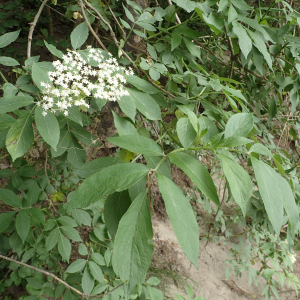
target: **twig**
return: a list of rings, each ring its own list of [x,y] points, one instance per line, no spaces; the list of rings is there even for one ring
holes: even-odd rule
[[[31,54],[31,45],[33,33],[38,20],[44,7],[48,1],[49,0],[44,0],[41,5],[37,13],[34,18],[33,22],[29,23],[30,24],[30,28],[28,36],[27,56],[27,58],[30,58]]]
[[[78,3],[81,8],[82,13],[85,20],[91,32],[97,41],[100,46],[106,51],[107,51],[107,49],[98,36],[95,32],[88,20],[86,16],[83,4],[83,1],[81,0],[79,0]]]
[[[261,296],[260,294],[249,292],[241,287],[232,279],[227,279],[229,280],[224,279],[220,279],[220,280],[225,282],[227,283],[228,281],[232,281],[237,287],[245,293],[250,295]]]
[[[111,293],[120,287],[123,286],[124,283],[116,287],[112,290],[100,296],[98,295],[91,295],[83,293],[71,286],[67,283],[55,275],[46,271],[39,269],[33,266],[27,264],[8,257],[4,256],[0,254],[0,258],[16,263],[24,266],[51,277],[58,281],[64,285],[68,288],[72,290],[80,295],[84,298],[90,298],[102,297],[107,295]]]

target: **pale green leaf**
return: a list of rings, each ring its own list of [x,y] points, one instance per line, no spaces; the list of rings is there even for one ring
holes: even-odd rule
[[[70,226],[61,226],[60,228],[66,236],[70,238],[72,240],[76,242],[78,242],[82,241],[82,240],[77,230]]]
[[[195,1],[187,0],[177,0],[177,5],[187,11],[188,13],[194,10],[196,6],[196,5]]]
[[[239,41],[239,45],[242,52],[246,59],[252,48],[252,42],[248,35],[246,30],[238,21],[234,20],[232,23],[233,27],[233,31],[238,37]]]
[[[87,267],[86,267],[83,274],[81,283],[82,285],[83,292],[86,294],[90,294],[94,287],[94,279],[90,273]]]
[[[58,142],[59,142],[60,134],[59,124],[56,117],[52,112],[48,111],[46,115],[45,116],[41,113],[43,113],[43,109],[42,108],[37,106],[35,110],[35,120],[37,128],[39,132],[46,142],[56,151]]]
[[[272,157],[272,153],[271,152],[267,147],[260,143],[258,143],[254,144],[250,149],[249,152],[252,153],[256,153],[270,157]]]
[[[128,281],[130,290],[139,282],[143,282],[147,273],[147,271],[150,265],[153,251],[153,245],[151,241],[153,235],[149,208],[146,191],[144,191],[135,199],[128,210],[120,221],[114,244],[113,261],[112,259],[114,271],[120,276],[120,278],[123,282]]]
[[[0,64],[7,66],[15,66],[19,65],[18,61],[10,57],[2,56],[0,56]]]
[[[51,153],[53,157],[57,157],[61,155],[65,152],[67,151],[71,142],[71,135],[67,128],[68,127],[63,127],[60,131],[60,138],[57,147],[57,151],[55,151],[52,147],[51,149]]]
[[[1,48],[5,47],[13,42],[18,38],[20,31],[19,29],[18,31],[16,31],[3,34],[5,35],[0,36],[0,48]]]
[[[130,96],[123,96],[119,102],[118,100],[118,103],[122,111],[134,122],[135,122],[136,108],[135,100],[129,95]]]
[[[100,171],[89,177],[82,183],[73,196],[70,202],[70,206],[76,208],[81,208],[86,207],[95,202],[102,199],[112,192],[118,191],[122,191],[128,188],[138,181],[143,177],[149,172],[149,168],[147,166],[140,164],[123,163],[119,164],[116,164],[103,169]]]
[[[61,59],[62,59],[63,55],[64,55],[62,51],[58,50],[56,47],[51,44],[48,44],[44,39],[44,43],[48,50],[55,56]]]
[[[216,204],[220,206],[219,198],[213,181],[208,171],[198,160],[187,154],[182,152],[176,152],[174,153],[170,153],[168,156],[171,162],[177,166],[185,172],[189,176],[192,181],[200,190],[205,196],[211,200]]]
[[[59,230],[58,228],[54,228],[56,229],[52,230],[48,237],[47,236],[45,244],[47,251],[48,251],[52,250],[56,245],[58,241],[59,237]]]
[[[82,225],[89,226],[90,228],[91,224],[91,217],[89,213],[83,210],[79,209],[72,209],[72,215],[77,223],[81,226]]]
[[[86,22],[83,22],[76,26],[76,27],[72,32],[70,36],[71,40],[71,44],[74,50],[78,49],[79,48],[84,44],[88,37],[89,31],[89,30],[88,26]]]
[[[231,136],[231,137],[226,138],[217,143],[216,147],[225,147],[229,148],[241,146],[249,143],[253,143],[253,140],[252,140],[242,137]]]
[[[220,155],[221,160],[224,174],[229,184],[230,190],[236,202],[240,207],[245,218],[245,216],[247,211],[247,207],[252,194],[253,187],[252,182],[248,174],[237,162],[226,156]]]
[[[84,259],[77,259],[77,260],[70,264],[67,269],[66,272],[67,273],[76,273],[81,271],[86,265],[87,261]]]
[[[232,116],[231,117],[228,121],[225,128],[225,138],[227,138],[233,136],[238,136],[245,137],[249,134],[252,129],[254,124],[253,115],[254,114],[248,113],[239,113]]]
[[[102,282],[104,281],[103,274],[102,270],[101,269],[95,262],[91,261],[88,262],[90,272],[96,281],[97,280],[98,282]]]
[[[189,119],[184,117],[179,119],[176,125],[176,128],[179,139],[184,148],[187,150],[191,145],[196,137],[196,133]]]
[[[113,111],[112,112],[113,116],[115,125],[118,131],[119,136],[128,135],[133,135],[138,134],[136,130],[134,125],[129,121],[122,117],[121,117]]]
[[[151,156],[162,156],[163,152],[159,145],[154,141],[151,139],[143,136],[137,135],[127,135],[125,136],[113,137],[106,139],[111,143],[116,145],[119,147],[124,148],[132,152],[137,153],[145,154]]]
[[[46,70],[39,64],[41,63],[34,63],[32,66],[32,78],[34,82],[41,91],[45,90],[45,87],[42,86],[42,83],[46,83],[52,86],[52,82],[51,82]]]
[[[198,268],[199,242],[199,230],[197,222],[192,208],[190,204],[188,199],[186,199],[179,188],[169,179],[161,174],[157,174],[159,189],[161,193],[164,200],[166,206],[166,210],[171,222],[173,229],[178,240],[179,244],[189,260],[193,263],[196,268]]]
[[[101,254],[97,253],[93,253],[92,252],[91,257],[98,265],[102,266],[106,266],[106,263],[103,256]]]

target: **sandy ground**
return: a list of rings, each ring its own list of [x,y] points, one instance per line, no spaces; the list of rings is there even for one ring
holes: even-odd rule
[[[227,265],[224,261],[231,246],[230,241],[225,245],[217,245],[212,242],[208,243],[205,250],[205,242],[200,240],[200,253],[198,261],[199,267],[199,271],[190,263],[179,246],[170,222],[168,219],[163,220],[154,216],[153,218],[154,242],[155,247],[154,260],[154,264],[161,268],[165,268],[179,273],[184,277],[190,280],[186,280],[192,287],[196,296],[201,296],[208,300],[237,300],[260,299],[265,299],[265,297],[260,295],[265,282],[264,278],[260,278],[258,288],[255,285],[249,286],[248,281],[248,271],[240,279],[232,275],[231,280],[225,281],[225,272]],[[175,299],[175,293],[186,296],[185,292],[176,286],[170,279],[167,285],[167,292],[171,299]],[[280,293],[280,300],[293,300],[297,299],[295,292],[284,293]],[[300,263],[294,265],[296,275],[299,277],[300,273]],[[284,291],[289,289],[285,286]],[[273,295],[272,300],[276,299]]]

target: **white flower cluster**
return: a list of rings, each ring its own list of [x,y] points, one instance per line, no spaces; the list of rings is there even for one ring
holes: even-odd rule
[[[107,59],[101,54],[100,50],[88,47],[87,62],[78,52],[69,50],[67,54],[63,56],[63,61],[54,61],[53,65],[57,71],[47,73],[53,85],[42,82],[40,86],[44,87],[42,100],[36,104],[42,106],[43,110],[43,115],[46,115],[48,110],[54,112],[57,110],[63,111],[64,115],[68,115],[68,108],[74,106],[78,106],[85,110],[90,106],[86,101],[87,97],[92,97],[99,98],[111,101],[115,101],[120,100],[122,96],[128,95],[127,90],[123,88],[126,81],[124,74],[129,75],[133,75],[133,71],[119,66],[116,59],[109,53],[109,58]],[[89,63],[91,61],[96,62],[98,67],[92,67]]]

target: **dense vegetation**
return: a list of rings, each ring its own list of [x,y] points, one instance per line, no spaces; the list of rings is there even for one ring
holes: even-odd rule
[[[151,216],[153,212],[153,189],[157,184],[179,244],[192,264],[198,266],[199,244],[199,226],[204,222],[193,208],[195,203],[214,217],[204,239],[220,242],[233,236],[229,224],[235,222],[244,229],[247,247],[234,244],[229,256],[226,277],[248,271],[250,284],[257,284],[261,275],[266,281],[261,293],[268,299],[273,295],[280,300],[278,289],[285,284],[298,291],[300,282],[293,272],[294,248],[298,249],[300,193],[299,178],[299,159],[300,21],[297,3],[279,0],[273,1],[214,0],[132,1],[81,0],[61,3],[57,1],[12,0],[0,5],[1,90],[0,107],[1,186],[0,191],[0,292],[8,299],[13,286],[23,287],[22,299],[30,300],[39,299],[165,299],[158,287],[159,279],[153,276],[145,282],[153,251]],[[191,178],[193,198],[174,183],[171,172],[173,164]],[[225,191],[221,195],[212,178],[216,174],[223,178]],[[229,217],[222,212],[225,203],[234,207],[235,213]],[[258,271],[253,266],[257,261],[262,265]],[[188,295],[191,300],[194,294],[189,288]]]

